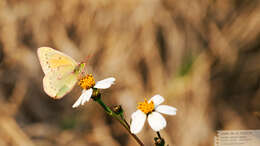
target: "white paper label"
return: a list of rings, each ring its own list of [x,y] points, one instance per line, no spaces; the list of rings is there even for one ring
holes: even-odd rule
[[[260,146],[260,130],[220,130],[217,132],[217,136],[215,138],[215,146]]]

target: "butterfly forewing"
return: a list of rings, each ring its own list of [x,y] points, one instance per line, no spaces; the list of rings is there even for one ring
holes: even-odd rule
[[[51,48],[47,47],[42,47],[37,50],[38,55],[39,59],[44,73],[46,74],[50,72],[54,72],[61,68],[65,66],[69,66],[74,69],[77,65],[76,61],[70,57],[65,54],[62,53]]]

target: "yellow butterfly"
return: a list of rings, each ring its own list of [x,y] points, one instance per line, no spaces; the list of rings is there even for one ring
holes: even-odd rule
[[[49,47],[41,47],[37,49],[38,58],[39,58],[42,69],[45,75],[43,79],[43,87],[45,92],[51,97],[55,99],[59,99],[61,98],[65,95],[72,90],[78,79],[81,73],[84,71],[85,63],[80,63],[78,64],[74,59],[69,56]]]

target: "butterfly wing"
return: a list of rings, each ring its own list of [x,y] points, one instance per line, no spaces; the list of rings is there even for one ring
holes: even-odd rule
[[[40,47],[42,48],[38,48],[37,54],[40,61],[40,63],[44,73],[47,74],[50,72],[59,72],[58,70],[63,67],[66,66],[72,67],[71,68],[71,70],[74,70],[77,65],[77,63],[74,59],[67,55],[60,52],[49,47]]]
[[[70,91],[71,91],[77,81],[78,75],[79,74],[74,72],[75,68],[78,66],[75,60],[68,56],[60,52],[48,47],[42,47],[38,49],[38,55],[44,74],[45,72],[45,78],[44,76],[43,83],[44,91],[50,96],[55,99],[60,99]]]
[[[43,87],[45,92],[51,97],[55,99],[59,99],[63,97],[65,95],[72,90],[77,81],[78,75],[74,73],[70,73],[64,76],[59,79],[56,74],[48,73],[43,79]]]

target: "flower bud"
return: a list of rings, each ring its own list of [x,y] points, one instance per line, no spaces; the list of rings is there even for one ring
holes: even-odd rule
[[[123,113],[123,109],[122,109],[121,105],[117,105],[113,106],[113,110],[117,115],[118,113],[118,115]]]

